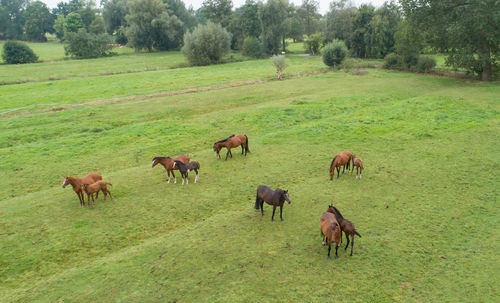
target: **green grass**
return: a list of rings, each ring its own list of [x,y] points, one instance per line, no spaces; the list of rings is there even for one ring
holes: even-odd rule
[[[54,102],[79,103],[91,100],[164,92],[168,80],[168,91],[249,80],[245,85],[177,95],[88,104],[57,111],[22,111],[0,118],[0,297],[5,302],[111,301],[300,302],[336,301],[357,302],[454,302],[459,301],[498,302],[499,262],[498,156],[499,108],[499,83],[466,82],[447,78],[370,69],[362,76],[341,72],[295,77],[296,70],[320,69],[320,59],[293,58],[285,81],[268,81],[275,76],[268,59],[222,65],[69,79],[2,86],[0,90],[9,94],[1,109],[26,107],[39,110],[50,95]],[[339,248],[339,259],[328,261],[319,236],[319,218],[332,201],[356,226],[363,238],[356,238],[353,258]],[[102,173],[105,180],[112,182],[113,202],[98,201],[95,209],[81,208],[71,188],[60,188],[64,175],[81,176],[94,170]],[[166,184],[164,169],[150,166],[153,156],[186,153],[201,163],[199,184]],[[266,205],[264,218],[253,209],[256,187],[261,184],[289,189],[292,205],[284,205],[284,222],[270,222],[271,208]],[[348,174],[329,182],[328,167],[334,154],[347,149],[364,159],[366,169],[361,182]],[[245,159],[236,151],[229,161],[216,160],[211,144],[233,133],[247,133],[251,152]],[[17,98],[29,91],[33,98]],[[142,91],[136,82],[149,87]],[[124,93],[115,88],[122,84]]]

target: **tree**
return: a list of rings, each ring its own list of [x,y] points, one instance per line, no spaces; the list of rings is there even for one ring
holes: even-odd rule
[[[339,64],[344,60],[347,55],[348,51],[346,46],[344,42],[339,40],[334,40],[333,42],[329,43],[325,46],[323,50],[323,54],[322,58],[325,65],[330,66],[334,66]]]
[[[53,22],[52,16],[47,7],[43,2],[39,1],[35,1],[28,4],[26,9],[23,14],[25,21],[25,34],[27,39],[31,41],[46,42],[45,32],[52,32]]]
[[[409,68],[417,64],[418,57],[420,53],[424,47],[424,40],[422,32],[417,28],[410,25],[406,20],[402,20],[398,26],[398,30],[395,34],[395,47],[396,53],[402,56],[403,62],[405,66],[404,68]]]
[[[175,16],[170,14],[165,5],[161,0],[129,0],[128,5],[130,14],[125,17],[128,25],[126,32],[129,44],[137,50],[145,48],[151,53],[154,47],[161,49],[168,47],[168,39],[175,40],[179,35],[179,30],[182,26],[182,22]]]
[[[227,28],[231,21],[232,13],[232,9],[231,11],[233,5],[231,0],[204,0],[202,5],[203,15],[209,20],[215,23],[218,23]]]
[[[105,2],[103,8],[103,12],[102,14],[106,28],[106,31],[110,34],[112,34],[122,26],[126,26],[126,21],[125,17],[129,12],[127,4],[127,0],[111,0]]]
[[[106,56],[110,55],[112,47],[111,44],[113,39],[107,34],[103,33],[96,35],[97,34],[88,33],[84,28],[80,28],[77,32],[70,32],[66,33],[65,38],[67,42],[67,45],[65,45],[65,51],[66,55],[70,55],[77,58],[94,58]]]
[[[242,52],[243,56],[247,56],[255,58],[260,58],[263,56],[264,52],[262,43],[255,37],[250,36],[246,38],[245,39],[243,43]]]
[[[65,19],[64,30],[64,34],[68,33],[69,32],[76,32],[81,28],[85,28],[85,26],[80,15],[76,12],[72,12],[67,15]]]
[[[345,41],[346,45],[350,50],[351,46],[351,36],[354,31],[353,22],[357,14],[357,8],[350,5],[350,3],[346,0],[335,2],[330,3],[330,10],[326,16],[326,37],[327,41],[332,41],[335,39],[337,39]]]
[[[318,12],[319,7],[319,3],[314,0],[303,0],[301,5],[297,11],[298,17],[302,19],[304,23],[305,30],[305,34],[310,35],[317,31],[318,27],[319,20],[321,16]]]
[[[3,51],[2,56],[4,61],[9,64],[17,64],[32,63],[37,62],[38,58],[30,48],[24,43],[16,41],[7,41],[3,47]]]
[[[239,8],[241,13],[239,20],[242,31],[244,36],[246,37],[250,36],[255,37],[259,37],[261,33],[261,26],[259,18],[259,10],[257,2],[254,0],[246,0],[245,4]]]
[[[207,24],[200,24],[191,32],[187,32],[184,36],[184,45],[181,50],[188,60],[193,65],[204,65],[216,63],[220,61],[224,55],[230,51],[231,34],[226,31],[220,24],[215,24],[209,21]]]
[[[394,35],[397,30],[397,26],[400,19],[400,13],[398,7],[392,3],[385,3],[382,7],[376,10],[374,16],[369,23],[366,31],[365,40],[367,57],[374,58],[384,58],[389,52],[393,51],[394,45],[395,44]]]
[[[282,80],[282,74],[283,70],[287,68],[290,64],[288,60],[285,56],[281,55],[275,55],[271,57],[272,62],[275,68],[276,68],[278,80]]]
[[[321,33],[317,33],[310,35],[304,42],[304,44],[308,52],[312,54],[312,55],[319,54],[320,50],[320,48],[324,45],[325,39],[324,35]]]
[[[28,0],[0,0],[0,39],[21,39],[23,34],[24,20],[22,14]]]
[[[277,54],[280,50],[281,45],[284,52],[285,48],[285,44],[283,43],[286,37],[286,19],[288,15],[288,0],[269,0],[266,4],[262,5],[259,11],[259,14],[262,26],[262,30],[261,37],[266,53],[271,54]]]
[[[412,26],[420,28],[431,35],[429,41],[432,45],[449,54],[445,64],[458,68],[464,68],[480,76],[483,81],[490,80],[497,65],[497,61],[500,54],[500,15],[499,2],[495,0],[479,0],[469,1],[465,0],[455,1],[421,0],[400,0],[405,14],[411,22]]]
[[[353,21],[353,25],[354,31],[351,37],[351,50],[354,56],[361,58],[367,58],[367,47],[366,43],[368,32],[368,27],[374,15],[374,7],[370,5],[362,5],[358,10],[357,14]]]
[[[96,16],[92,22],[89,27],[89,32],[93,34],[101,34],[106,32],[104,20],[102,16]]]
[[[64,31],[65,23],[66,23],[64,15],[61,14],[60,16],[59,14],[54,22],[53,28],[55,32],[57,38],[61,41],[64,39]]]

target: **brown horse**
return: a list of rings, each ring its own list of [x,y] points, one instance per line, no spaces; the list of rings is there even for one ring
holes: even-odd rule
[[[347,151],[344,151],[334,157],[331,164],[330,169],[330,180],[332,180],[335,172],[335,169],[337,169],[337,178],[339,177],[340,171],[340,167],[344,167],[342,172],[343,174],[347,165],[348,172],[350,168],[351,153]]]
[[[158,163],[164,166],[164,167],[167,171],[168,177],[168,183],[170,183],[170,172],[174,178],[174,183],[176,183],[176,178],[174,173],[173,170],[179,168],[174,168],[173,166],[175,162],[173,161],[177,160],[182,162],[186,164],[189,162],[190,158],[188,155],[179,155],[179,156],[175,158],[167,157],[154,157],[153,160],[152,164],[152,168],[156,166]]]
[[[194,170],[196,175],[195,179],[195,183],[197,182],[198,178],[198,170],[200,166],[199,162],[195,161],[192,161],[186,164],[178,160],[175,160],[173,166],[174,170],[177,166],[182,176],[182,185],[184,185],[184,180],[186,180],[186,184],[189,184],[188,175],[189,171]]]
[[[218,141],[214,143],[213,148],[213,149],[216,153],[216,157],[220,160],[220,151],[224,146],[227,150],[225,160],[227,160],[228,155],[231,155],[231,159],[232,158],[232,154],[231,149],[236,147],[241,146],[242,150],[242,155],[245,154],[245,157],[249,151],[250,152],[248,145],[248,138],[247,136],[242,134],[236,135],[235,136],[234,134],[229,137],[223,140]]]
[[[336,218],[340,225],[341,229],[345,234],[347,239],[347,243],[345,249],[345,250],[348,248],[349,244],[349,236],[351,236],[351,251],[350,256],[352,256],[353,251],[354,235],[358,235],[360,238],[361,236],[356,230],[353,223],[350,221],[344,218],[340,212],[337,208],[331,205],[330,206],[328,211],[334,214]]]
[[[82,187],[82,184],[91,184],[96,182],[97,181],[102,180],[102,176],[98,173],[89,173],[88,175],[82,178],[72,177],[65,177],[64,181],[61,188],[65,188],[68,184],[71,184],[74,191],[77,195],[79,199],[81,207],[85,205]],[[97,199],[97,194],[96,197]]]
[[[353,168],[351,174],[352,175],[353,170],[354,172],[354,167],[356,167],[356,180],[358,177],[358,168],[359,170],[359,178],[361,179],[362,170],[364,169],[363,162],[364,161],[360,158],[356,157],[357,156],[353,154],[351,158],[353,163]]]
[[[274,219],[275,211],[277,206],[280,206],[280,218],[283,222],[282,213],[283,205],[286,199],[289,205],[291,202],[288,194],[288,190],[283,190],[279,189],[273,190],[269,187],[264,185],[258,187],[256,196],[255,209],[259,211],[259,205],[261,210],[262,216],[264,215],[263,208],[264,201],[265,202],[273,206],[272,222]]]
[[[95,206],[95,202],[93,194],[96,193],[96,198],[99,191],[102,191],[104,195],[104,201],[106,200],[107,194],[109,194],[112,201],[112,198],[111,192],[107,189],[107,185],[112,186],[112,184],[108,182],[101,180],[91,184],[82,184],[82,190],[87,193],[88,199],[88,204],[90,207],[90,197],[92,197],[92,201],[94,206]]]
[[[333,240],[336,244],[335,249],[335,258],[338,258],[338,254],[337,252],[340,245],[341,238],[342,232],[339,224],[336,219],[335,215],[328,211],[321,216],[320,223],[321,232],[320,234],[322,237],[322,245],[328,245],[328,259],[332,259],[330,258],[331,246]],[[324,242],[326,237],[326,243]]]

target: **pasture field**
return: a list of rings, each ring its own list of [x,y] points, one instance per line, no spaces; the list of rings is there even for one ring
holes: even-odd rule
[[[373,69],[363,76],[340,71],[313,73],[321,67],[321,58],[294,58],[284,81],[276,81],[270,60],[256,60],[206,67],[179,68],[114,75],[98,75],[0,86],[1,104],[0,129],[0,296],[4,302],[193,302],[338,302],[495,302],[499,300],[500,242],[498,188],[499,117],[499,83],[483,83]],[[362,238],[355,238],[353,258],[339,248],[339,258],[328,261],[319,233],[319,219],[330,203],[336,205],[345,217],[353,221]],[[95,209],[81,208],[71,188],[61,189],[64,176],[82,176],[89,172],[98,171],[112,184],[113,201],[98,200]],[[198,184],[167,184],[163,167],[150,168],[152,157],[186,153],[202,164]],[[266,204],[264,217],[254,210],[255,190],[260,183],[289,190],[292,204],[283,206],[284,222],[271,222],[272,208]],[[328,171],[333,155],[347,149],[364,159],[365,169],[362,181],[347,173],[330,182]],[[251,152],[245,159],[236,148],[230,161],[216,160],[211,144],[234,133],[247,133]],[[52,67],[51,62],[40,66],[42,74]]]

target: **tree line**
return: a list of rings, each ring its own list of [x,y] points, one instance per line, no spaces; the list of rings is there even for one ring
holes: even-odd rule
[[[351,56],[362,58],[383,58],[392,53],[399,55],[406,66],[410,66],[424,49],[448,54],[446,64],[458,68],[464,68],[486,80],[498,72],[498,58],[500,51],[500,5],[498,0],[461,0],[451,1],[429,0],[403,0],[387,2],[377,8],[370,5],[355,6],[348,0],[332,1],[328,12],[322,16],[319,12],[319,3],[314,0],[303,0],[301,5],[295,5],[287,0],[270,0],[264,1],[248,0],[240,7],[234,8],[231,0],[205,0],[198,10],[186,7],[182,0],[101,0],[99,8],[92,1],[80,0],[61,1],[56,8],[49,10],[45,4],[39,1],[17,0],[0,0],[0,39],[11,39],[35,41],[46,41],[46,33],[54,33],[58,39],[91,39],[126,44],[138,50],[145,49],[149,51],[179,49],[184,45],[184,37],[198,26],[209,22],[219,25],[229,33],[230,47],[254,56],[273,55],[287,50],[287,41],[303,42],[309,53],[318,54],[324,45],[335,40],[343,40]],[[91,35],[100,36],[100,40]]]

